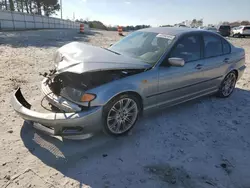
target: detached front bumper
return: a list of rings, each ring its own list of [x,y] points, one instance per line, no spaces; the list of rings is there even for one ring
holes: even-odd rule
[[[33,122],[34,127],[50,135],[67,136],[76,135],[89,134],[101,130],[102,116],[102,107],[91,107],[89,110],[77,112],[63,113],[53,113],[55,112],[42,113],[30,110],[31,106],[25,99],[22,94],[20,88],[15,91],[12,97],[11,102],[14,109],[23,119]]]

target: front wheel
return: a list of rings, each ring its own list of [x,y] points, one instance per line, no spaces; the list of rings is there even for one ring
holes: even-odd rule
[[[125,134],[130,130],[132,129],[136,122],[137,121],[140,109],[138,100],[135,96],[131,95],[124,94],[117,97],[116,97],[112,100],[104,107],[103,118],[104,128],[104,132],[116,136],[124,135]]]
[[[219,90],[217,94],[219,97],[224,98],[228,97],[233,93],[237,79],[237,76],[235,72],[234,71],[227,74],[227,75],[222,82],[220,86]]]

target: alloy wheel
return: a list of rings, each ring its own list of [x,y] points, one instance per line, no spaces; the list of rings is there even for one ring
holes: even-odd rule
[[[230,95],[233,91],[236,83],[236,75],[232,72],[233,73],[229,73],[226,77],[223,83],[222,88],[222,93],[225,97]]]
[[[110,131],[115,134],[121,134],[125,132],[131,128],[135,122],[137,118],[138,114],[138,106],[136,102],[133,99],[129,98],[125,98],[118,100],[110,109],[108,113],[107,120],[107,125]]]

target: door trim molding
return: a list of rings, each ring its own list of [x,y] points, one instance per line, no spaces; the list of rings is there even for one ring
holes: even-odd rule
[[[166,93],[175,91],[181,89],[193,86],[204,83],[210,81],[223,77],[224,76],[220,76],[207,80],[203,81],[193,84],[192,84],[182,87],[170,90],[165,91],[158,93],[147,96],[145,97],[148,98],[152,97]]]

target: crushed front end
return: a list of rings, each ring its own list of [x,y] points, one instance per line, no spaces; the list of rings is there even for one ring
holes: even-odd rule
[[[23,96],[20,88],[15,91],[11,101],[16,112],[24,119],[31,122],[34,126],[36,128],[50,135],[66,136],[88,134],[102,130],[102,114],[103,106],[91,106],[91,100],[95,100],[95,94],[91,94],[87,93],[88,90],[113,81],[140,72],[137,70],[107,70],[105,71],[88,72],[80,74],[69,72],[65,72],[59,73],[55,71],[51,71],[42,75],[46,78],[42,81],[41,88],[44,96],[41,102],[42,107],[48,110],[46,113],[42,113],[32,110],[31,109],[31,105],[27,102]],[[48,109],[43,106],[44,98],[50,105],[51,109]]]
[[[150,65],[135,59],[115,54],[107,50],[82,43],[72,42],[58,49],[55,54],[54,59],[55,68],[48,73],[41,74],[44,78],[41,87],[44,97],[41,102],[42,107],[45,98],[52,108],[43,113],[32,110],[31,105],[27,102],[23,96],[20,88],[16,90],[12,97],[11,102],[16,112],[24,119],[30,122],[37,128],[49,134],[64,136],[88,134],[102,129],[102,117],[103,105],[97,102],[91,105],[98,97],[98,93],[89,93],[87,92],[107,83],[132,75],[139,73],[150,67]]]
[[[83,90],[78,90],[72,87],[72,85],[68,85],[67,81],[62,78],[54,73],[51,75],[46,75],[46,78],[42,82],[41,86],[44,97],[40,103],[43,104],[45,98],[52,108],[45,113],[38,112],[31,109],[31,105],[27,102],[23,96],[20,87],[16,90],[12,97],[11,102],[14,109],[22,118],[32,123],[34,127],[50,135],[65,136],[65,137],[75,135],[91,134],[94,132],[101,130],[102,106],[90,107],[87,102],[75,102],[80,95],[85,91]],[[69,82],[74,84],[75,79],[73,82]]]

